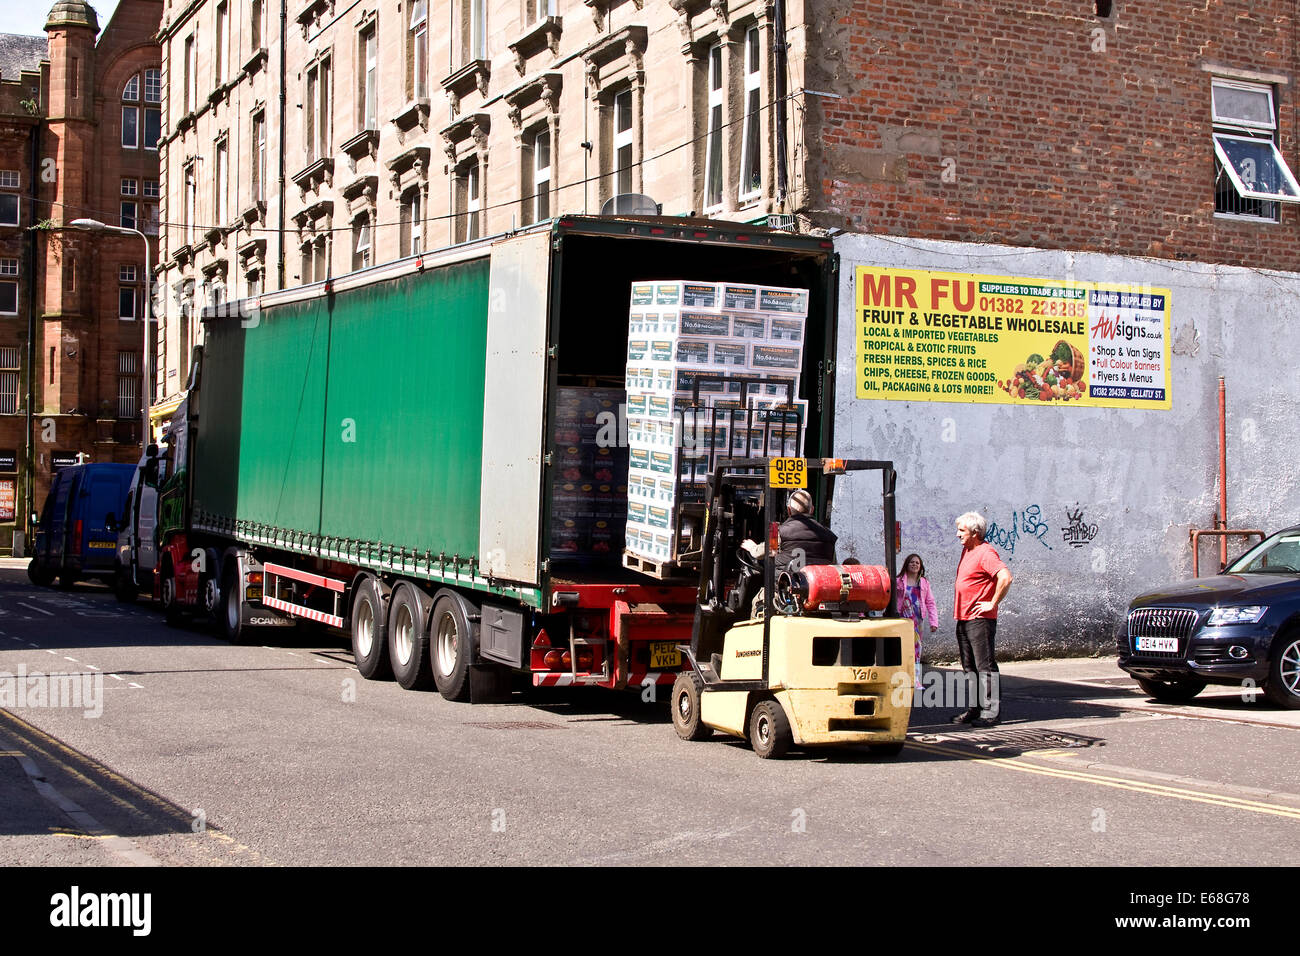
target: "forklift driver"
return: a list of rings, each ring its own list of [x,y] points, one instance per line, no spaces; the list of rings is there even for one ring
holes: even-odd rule
[[[808,565],[836,564],[835,547],[837,536],[810,515],[813,503],[809,491],[797,488],[787,499],[787,519],[778,528],[778,550],[774,556],[774,572],[779,575],[782,571],[799,569]],[[757,561],[761,561],[766,553],[766,545],[747,539],[739,546]],[[761,587],[753,599],[751,615],[754,620],[764,615],[764,591]]]

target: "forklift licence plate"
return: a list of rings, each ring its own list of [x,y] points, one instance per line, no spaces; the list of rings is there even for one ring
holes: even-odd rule
[[[681,662],[680,653],[673,642],[650,642],[650,670],[659,670],[680,667]]]
[[[246,590],[246,600],[251,601],[260,601],[262,598],[262,587],[248,587]]]

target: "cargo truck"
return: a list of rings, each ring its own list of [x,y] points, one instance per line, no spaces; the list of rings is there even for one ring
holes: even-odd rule
[[[158,481],[158,534],[123,535],[124,577],[155,592],[171,620],[209,614],[230,641],[247,641],[260,629],[313,621],[349,631],[358,670],[366,678],[394,677],[404,688],[435,686],[450,700],[496,696],[515,674],[534,687],[581,684],[620,688],[671,685],[683,664],[678,645],[690,640],[697,580],[661,579],[622,566],[622,543],[568,537],[556,506],[565,471],[566,408],[576,395],[603,395],[599,447],[626,445],[620,405],[607,398],[624,386],[630,284],[643,279],[759,282],[808,289],[810,302],[800,392],[807,405],[804,455],[820,455],[830,444],[837,259],[830,241],[742,225],[674,219],[568,217],[205,312],[205,345],[195,352],[187,398],[175,414],[157,464],[142,463],[138,482]],[[610,512],[626,509],[627,457],[590,479],[609,489]]]

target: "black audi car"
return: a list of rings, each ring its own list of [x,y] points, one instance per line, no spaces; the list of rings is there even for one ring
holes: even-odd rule
[[[1239,685],[1248,680],[1263,688],[1268,699],[1286,708],[1300,708],[1300,525],[1273,534],[1233,562],[1218,576],[1198,578],[1147,592],[1133,600],[1117,638],[1120,667],[1135,677],[1143,690],[1158,701],[1188,701],[1209,684]]]

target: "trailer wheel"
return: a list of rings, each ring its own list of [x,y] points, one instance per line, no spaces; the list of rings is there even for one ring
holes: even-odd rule
[[[243,597],[238,566],[237,562],[231,562],[223,569],[220,586],[218,606],[214,615],[217,619],[223,636],[230,643],[236,645],[244,643],[247,635],[247,629],[243,623]]]
[[[430,642],[432,650],[434,680],[440,693],[448,700],[460,701],[469,700],[470,683],[469,679],[470,661],[473,652],[470,626],[460,602],[452,592],[442,591],[435,601],[430,627]]]
[[[703,723],[700,716],[700,706],[703,682],[695,671],[685,671],[678,674],[675,680],[671,695],[671,706],[673,726],[678,736],[683,740],[698,741],[706,739],[712,735],[712,729]]]
[[[429,631],[425,628],[420,601],[411,586],[399,586],[391,599],[387,630],[388,636],[388,654],[395,680],[406,690],[426,690],[434,682],[429,660]]]
[[[772,699],[767,699],[759,702],[754,708],[749,721],[749,739],[754,752],[760,757],[765,759],[781,757],[788,751],[794,740],[788,719],[780,703]]]
[[[355,663],[362,678],[374,680],[383,680],[392,677],[392,672],[387,645],[387,617],[385,613],[383,595],[377,580],[367,576],[357,587],[350,618],[352,645]]]
[[[184,618],[183,608],[179,601],[177,584],[172,564],[169,558],[164,564],[160,585],[160,598],[166,624],[173,627],[183,626]]]

